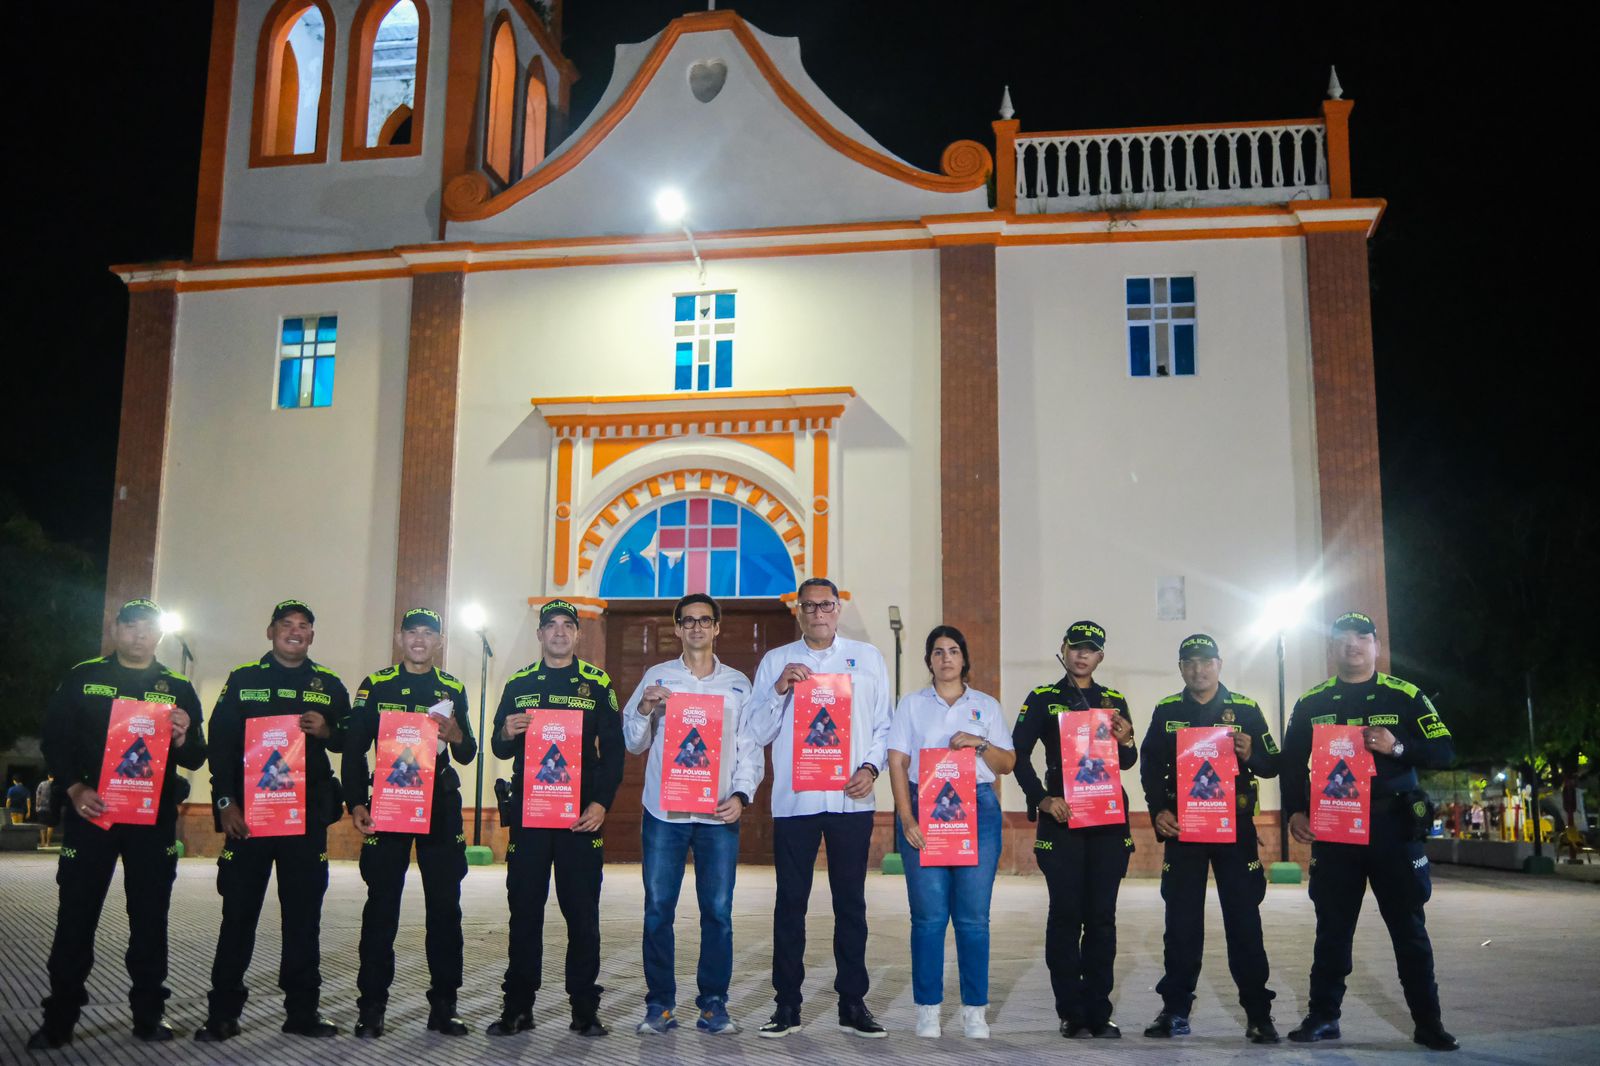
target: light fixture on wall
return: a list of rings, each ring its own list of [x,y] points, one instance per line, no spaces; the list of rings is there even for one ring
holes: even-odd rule
[[[179,613],[171,611],[165,611],[160,615],[159,624],[163,636],[170,636],[176,638],[180,645],[182,657],[181,661],[180,672],[187,674],[194,657],[190,648],[182,634],[183,628],[183,620]]]
[[[679,226],[687,239],[697,268],[699,283],[703,288],[705,284],[705,267],[692,232],[687,223],[688,206],[681,192],[675,188],[668,187],[657,194],[654,204],[658,216],[665,224]]]

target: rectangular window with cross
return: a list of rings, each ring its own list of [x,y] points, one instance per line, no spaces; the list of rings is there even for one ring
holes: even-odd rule
[[[338,319],[336,314],[286,316],[281,323],[277,384],[277,405],[279,409],[289,409],[331,406],[333,396]]]
[[[674,318],[673,331],[675,350],[674,391],[705,391],[732,388],[736,309],[736,292],[725,291],[678,294],[674,296]]]
[[[1133,276],[1126,279],[1126,312],[1130,376],[1140,377],[1193,376],[1196,372],[1196,293],[1194,276]]]

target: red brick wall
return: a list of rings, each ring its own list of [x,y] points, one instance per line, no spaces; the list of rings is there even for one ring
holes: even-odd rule
[[[959,245],[940,248],[941,370],[941,450],[942,622],[958,627],[967,638],[974,663],[971,685],[998,698],[1000,649],[999,464],[995,247],[991,245]],[[908,633],[911,660],[915,661],[923,634]]]
[[[1358,609],[1374,617],[1385,646],[1379,669],[1388,670],[1388,632],[1379,459],[1366,236],[1364,230],[1307,233],[1306,243],[1324,570],[1334,582],[1325,604],[1332,615]]]
[[[410,326],[395,591],[395,619],[412,606],[427,606],[444,613],[447,607],[458,384],[465,273],[454,271],[419,274],[412,279]]]
[[[170,395],[178,297],[172,288],[142,288],[129,292],[129,317],[105,597],[105,633],[119,606],[127,600],[152,594]]]

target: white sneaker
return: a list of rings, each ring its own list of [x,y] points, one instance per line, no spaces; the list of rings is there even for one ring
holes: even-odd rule
[[[917,1018],[916,1033],[917,1037],[932,1038],[939,1038],[941,1034],[940,1005],[918,1005],[917,1010],[918,1014]]]
[[[963,1005],[961,1011],[965,1037],[976,1039],[990,1039],[990,1030],[986,1020],[986,1005],[971,1006]]]

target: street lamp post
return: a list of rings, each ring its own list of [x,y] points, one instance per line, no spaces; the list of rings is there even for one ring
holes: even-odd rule
[[[663,222],[680,227],[689,243],[690,248],[698,273],[699,285],[705,286],[705,266],[699,252],[694,235],[687,223],[687,205],[685,199],[677,189],[669,188],[661,191],[656,197],[654,205],[658,215]]]
[[[896,604],[888,607],[889,624],[895,640],[895,673],[894,677],[895,695],[895,706],[898,707],[901,694],[902,659],[903,651],[903,622],[900,609]],[[903,861],[898,850],[898,843],[900,828],[899,816],[897,811],[893,819],[893,827],[889,853],[883,858],[883,873],[888,874],[903,874]]]
[[[1287,703],[1286,686],[1286,634],[1301,624],[1309,607],[1318,598],[1318,591],[1310,585],[1302,584],[1296,588],[1273,596],[1266,601],[1257,630],[1273,633],[1275,640],[1277,679],[1277,716],[1278,736],[1281,744],[1286,732]],[[1289,859],[1289,841],[1288,816],[1283,804],[1280,773],[1280,859],[1269,868],[1269,880],[1275,883],[1300,883],[1302,872],[1297,864]]]
[[[181,652],[181,662],[180,673],[187,675],[190,669],[190,664],[195,660],[189,645],[182,633],[183,624],[181,616],[176,612],[164,612],[160,617],[159,622],[163,635],[171,636],[179,641]]]
[[[470,605],[462,611],[462,621],[479,636],[481,647],[481,665],[477,756],[476,761],[476,771],[473,848],[469,850],[469,860],[477,864],[485,864],[492,859],[492,853],[485,859],[481,837],[482,827],[482,800],[486,758],[489,739],[486,732],[487,679],[490,660],[494,654],[486,635],[486,617],[481,607]]]

